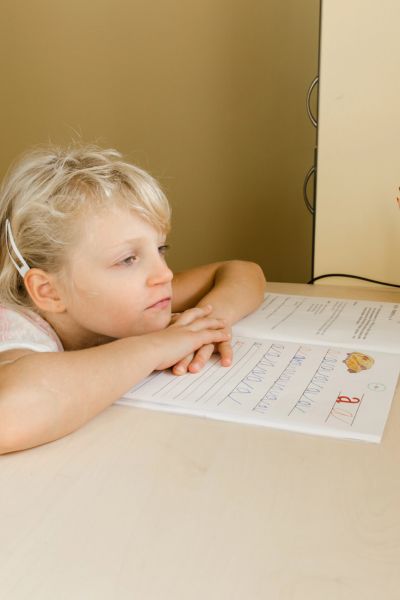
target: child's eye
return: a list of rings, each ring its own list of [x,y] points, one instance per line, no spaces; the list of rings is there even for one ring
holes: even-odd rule
[[[158,249],[160,254],[163,256],[165,256],[170,247],[169,245],[161,245]]]
[[[136,256],[132,255],[131,255],[119,262],[121,263],[118,263],[122,265],[126,265],[128,266],[132,264],[136,261]]]

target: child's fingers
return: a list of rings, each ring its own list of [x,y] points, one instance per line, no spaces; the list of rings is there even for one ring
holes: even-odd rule
[[[202,369],[207,362],[211,357],[214,351],[214,344],[208,344],[201,347],[195,354],[193,359],[188,366],[188,370],[192,373],[196,373]]]
[[[232,360],[233,354],[231,343],[229,341],[225,341],[218,344],[217,349],[220,355],[220,362],[222,366],[229,366],[232,364]]]
[[[189,309],[178,315],[176,319],[174,319],[174,324],[180,325],[182,326],[187,325],[198,319],[200,319],[206,316],[211,313],[212,307],[209,305],[202,307],[197,307]]]
[[[198,318],[187,326],[191,331],[196,332],[207,329],[207,330],[226,329],[226,325],[227,323],[225,319],[221,319],[212,317],[206,317],[202,318]]]
[[[192,360],[194,356],[194,353],[190,353],[189,355],[182,359],[172,367],[172,370],[173,374],[177,375],[181,375],[186,373],[188,369],[188,366]]]
[[[220,329],[216,330],[210,330],[199,333],[203,339],[203,344],[195,353],[193,352],[181,359],[172,367],[172,372],[176,375],[181,375],[189,371],[193,373],[198,372],[202,368],[212,355],[216,344],[220,345],[222,343],[226,341],[230,338],[230,334],[225,330]]]

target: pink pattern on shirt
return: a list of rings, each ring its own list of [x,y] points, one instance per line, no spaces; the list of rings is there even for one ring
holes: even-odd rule
[[[63,351],[62,344],[55,331],[44,319],[34,312],[29,310],[18,311],[10,309],[0,305],[0,351],[17,348],[27,348],[38,351],[50,351],[52,352]]]

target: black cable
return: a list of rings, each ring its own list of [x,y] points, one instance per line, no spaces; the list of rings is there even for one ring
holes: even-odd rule
[[[369,282],[377,284],[399,288],[400,286],[399,284],[388,283],[360,276],[338,273],[334,273],[332,274],[328,274],[320,275],[311,279],[311,280],[306,283],[311,284],[320,279],[331,277],[344,277],[358,279]]]

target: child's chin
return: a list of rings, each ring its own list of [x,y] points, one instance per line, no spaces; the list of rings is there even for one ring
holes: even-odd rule
[[[169,314],[160,314],[157,319],[153,319],[155,320],[150,324],[149,324],[147,332],[150,333],[158,331],[167,328],[171,321],[171,315]]]

